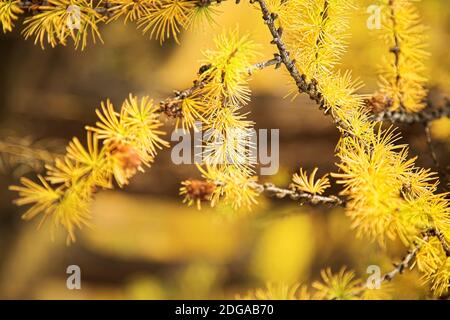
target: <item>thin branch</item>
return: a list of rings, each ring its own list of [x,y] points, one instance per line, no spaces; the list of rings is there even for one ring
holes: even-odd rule
[[[288,198],[292,200],[297,201],[302,204],[338,206],[345,206],[345,200],[337,196],[333,195],[324,196],[305,192],[301,192],[293,188],[286,189],[278,187],[271,183],[260,184],[255,181],[248,186],[259,194],[265,194],[270,197],[275,197],[279,199]],[[188,199],[199,202],[200,201],[205,201],[209,200],[215,189],[226,184],[222,181],[218,180],[214,181],[206,180],[189,179],[184,182],[184,193]]]
[[[42,161],[46,163],[53,161],[55,158],[60,156],[60,154],[55,152],[48,151],[47,149],[33,146],[33,144],[29,142],[23,141],[17,138],[17,141],[10,142],[0,140],[0,154],[5,154],[30,160],[36,159]]]
[[[164,114],[170,118],[182,118],[183,116],[181,108],[181,104],[182,100],[192,95],[197,89],[201,89],[205,84],[204,82],[198,80],[194,80],[192,86],[184,90],[180,91],[174,90],[174,96],[166,99],[160,102],[160,107],[159,112]],[[247,69],[248,74],[252,75],[255,70],[262,70],[271,66],[275,66],[275,68],[279,68],[282,62],[280,56],[275,54],[274,58],[259,62],[252,65]],[[204,65],[200,67],[198,74],[199,75],[211,68],[211,65]]]
[[[424,237],[437,237],[441,243],[447,257],[450,257],[450,246],[447,241],[443,233],[438,230],[439,229],[433,228],[429,228],[423,233]]]
[[[182,100],[192,95],[195,90],[200,89],[205,85],[202,81],[194,80],[193,85],[186,89],[181,91],[175,90],[173,97],[166,98],[166,99],[160,102],[160,107],[158,112],[163,113],[170,118],[182,118],[183,116],[182,108],[181,104]]]
[[[422,123],[427,123],[445,117],[450,118],[450,100],[446,100],[445,104],[440,108],[434,108],[429,102],[427,108],[422,111],[415,113],[409,113],[402,111],[384,111],[373,115],[371,119],[375,121],[387,121],[393,123],[403,123],[407,124]]]
[[[265,193],[269,196],[273,196],[280,199],[287,197],[295,201],[299,201],[303,204],[307,203],[312,205],[323,204],[335,206],[345,206],[345,200],[339,197],[334,195],[324,196],[313,194],[305,192],[299,192],[294,189],[286,189],[278,187],[271,183],[260,184],[256,183],[254,185],[256,190],[261,193]]]
[[[401,274],[408,268],[411,266],[417,254],[421,247],[421,244],[417,242],[414,242],[414,247],[408,251],[402,260],[398,263],[394,265],[394,269],[384,274],[381,279],[381,282],[390,282],[396,275]],[[445,238],[443,234],[438,230],[434,228],[426,229],[422,234],[422,241],[429,241],[429,237],[434,237],[438,238],[444,250],[447,257],[450,257],[450,247]]]
[[[393,35],[394,45],[390,50],[390,52],[394,54],[394,66],[396,74],[395,85],[398,89],[401,79],[401,75],[399,70],[400,66],[400,50],[401,52],[399,36],[396,29],[397,29],[397,23],[395,10],[394,5],[394,0],[389,0],[390,14],[390,19],[392,23],[393,29]],[[401,106],[403,106],[402,97],[402,92],[399,92],[399,102]]]
[[[276,13],[270,12],[265,0],[251,0],[251,2],[257,2],[259,5],[263,15],[262,17],[270,32],[273,38],[271,43],[277,45],[278,53],[282,62],[285,66],[291,77],[295,82],[299,92],[308,94],[311,100],[315,101],[321,110],[325,109],[325,101],[323,95],[319,90],[317,81],[315,79],[307,80],[307,76],[299,71],[295,64],[295,60],[291,59],[290,54],[281,38],[283,31],[281,27],[277,29],[274,22],[278,16]],[[332,115],[335,125],[340,129],[346,131],[346,125],[340,120]]]
[[[264,0],[253,0],[259,4],[262,12],[264,21],[271,33],[273,39],[272,43],[276,45],[282,62],[295,82],[300,93],[305,93],[320,106],[318,107],[324,110],[324,98],[318,88],[317,80],[313,79],[308,82],[306,76],[299,71],[295,64],[295,60],[291,59],[288,51],[284,43],[281,38],[282,34],[282,28],[277,29],[274,22],[277,18],[277,14],[270,12],[266,3]],[[438,109],[433,109],[431,103],[428,103],[428,108],[418,113],[407,113],[403,111],[384,111],[372,116],[370,120],[379,121],[387,121],[395,123],[419,123],[428,122],[445,117],[450,117],[450,100],[447,100],[444,106]],[[344,125],[338,119],[333,118],[338,127],[345,129]],[[397,56],[398,49],[391,49]]]
[[[268,67],[275,65],[275,67],[276,69],[280,67],[282,62],[281,59],[282,58],[278,55],[274,55],[275,57],[269,60],[257,63],[248,68],[248,74],[251,75],[253,74],[254,70],[262,70]]]
[[[405,256],[399,263],[395,264],[394,265],[395,268],[389,272],[384,274],[381,279],[381,282],[390,282],[396,275],[401,274],[410,266],[415,258],[417,253],[421,246],[417,245],[410,250],[408,252]]]

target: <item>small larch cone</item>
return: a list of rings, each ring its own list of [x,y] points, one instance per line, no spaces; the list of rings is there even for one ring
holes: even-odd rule
[[[183,187],[180,188],[180,194],[185,196],[184,202],[186,202],[190,205],[196,203],[199,208],[202,201],[209,201],[211,196],[215,190],[216,186],[213,182],[202,180],[187,180],[182,183]]]
[[[128,180],[137,173],[137,171],[141,166],[142,162],[140,157],[137,151],[133,146],[125,144],[118,144],[114,145],[111,151],[111,154],[115,160],[114,167],[114,175],[117,181],[120,186],[128,184]]]
[[[392,105],[392,99],[385,95],[385,94],[380,93],[376,93],[369,98],[365,100],[366,105],[370,108],[373,113],[377,114],[384,111],[388,110]]]

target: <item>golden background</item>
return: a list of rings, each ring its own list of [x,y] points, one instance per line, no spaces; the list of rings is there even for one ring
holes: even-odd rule
[[[1,153],[0,206],[0,298],[53,299],[87,298],[92,299],[192,299],[233,298],[251,288],[262,287],[268,282],[309,283],[318,278],[321,268],[330,267],[336,272],[345,265],[356,271],[358,276],[365,279],[367,265],[376,264],[386,271],[404,255],[404,247],[391,244],[388,250],[355,238],[343,210],[299,205],[293,201],[259,198],[260,204],[251,212],[235,212],[224,206],[201,210],[183,205],[178,195],[179,181],[200,176],[194,166],[171,164],[170,150],[166,149],[158,155],[154,165],[143,174],[138,174],[125,189],[98,193],[92,209],[94,227],[78,232],[78,241],[67,248],[63,233],[51,241],[48,225],[36,230],[39,221],[23,222],[19,217],[24,208],[17,208],[11,202],[16,195],[7,189],[9,184],[16,184],[20,175],[32,176],[35,169],[42,169],[38,163],[6,153]],[[71,46],[41,49],[30,40],[24,41],[18,28],[12,33],[0,34],[0,151],[5,142],[31,143],[34,147],[58,153],[72,136],[84,136],[84,125],[95,123],[95,109],[108,97],[118,106],[130,94],[149,95],[157,102],[171,95],[173,90],[188,88],[201,64],[202,50],[212,48],[214,35],[238,27],[241,34],[249,33],[252,39],[261,44],[261,58],[271,58],[274,48],[258,11],[243,0],[238,6],[228,1],[218,7],[217,24],[185,32],[180,38],[181,45],[169,41],[160,46],[158,41],[152,41],[132,24],[113,23],[100,27],[105,44],[89,45],[85,51],[75,51]],[[336,170],[333,152],[339,135],[331,122],[304,96],[292,101],[284,96],[289,92],[288,79],[282,72],[268,69],[255,74],[251,83],[253,94],[249,109],[257,128],[280,128],[280,172],[275,176],[261,178],[287,187],[291,174],[301,166],[309,171],[318,165],[320,174]],[[450,95],[450,60],[448,50],[450,39],[450,11],[447,0],[427,0],[417,4],[428,28],[431,57],[428,62],[431,91]],[[364,0],[352,20],[352,37],[342,65],[367,84],[361,91],[368,94],[376,90],[376,71],[383,44],[366,26],[366,8],[372,2]],[[429,168],[432,164],[421,125],[400,127],[406,142],[411,144],[411,155],[420,155],[418,163]],[[427,293],[415,271],[395,278],[393,297],[398,298],[421,298]],[[449,164],[450,121],[441,121],[434,129],[440,160]],[[66,267],[73,264],[79,265],[82,272],[82,290],[67,290],[66,285]],[[166,128],[170,133],[173,123],[168,122]]]

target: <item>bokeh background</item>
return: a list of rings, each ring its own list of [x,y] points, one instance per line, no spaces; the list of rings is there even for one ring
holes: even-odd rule
[[[91,45],[83,52],[73,50],[71,46],[42,49],[20,35],[20,27],[10,34],[0,34],[0,298],[39,299],[192,299],[233,298],[251,288],[262,287],[268,282],[309,283],[318,278],[321,268],[330,267],[335,271],[345,264],[365,280],[367,265],[376,264],[386,271],[405,254],[404,246],[392,242],[386,249],[356,238],[342,209],[302,206],[290,200],[277,200],[261,197],[259,205],[250,212],[235,212],[224,206],[199,210],[182,205],[178,192],[180,181],[200,176],[194,166],[171,164],[169,148],[160,152],[153,166],[143,174],[138,174],[125,189],[98,193],[92,208],[94,228],[80,231],[76,244],[66,246],[62,232],[53,242],[47,225],[37,231],[38,220],[24,223],[19,217],[24,210],[11,204],[15,194],[8,190],[8,185],[17,183],[21,175],[31,176],[42,169],[43,161],[50,161],[62,151],[72,136],[84,137],[84,125],[95,123],[95,109],[108,97],[118,107],[129,93],[152,96],[156,102],[171,95],[172,90],[189,87],[200,65],[203,50],[213,47],[213,35],[239,26],[240,33],[249,33],[255,41],[261,43],[262,58],[270,58],[274,51],[259,12],[245,2],[237,6],[231,1],[220,6],[216,24],[183,33],[180,45],[169,41],[162,45],[147,38],[132,24],[113,23],[100,27],[105,44]],[[333,152],[338,136],[330,120],[303,96],[293,100],[284,98],[289,89],[284,72],[268,69],[254,75],[251,85],[253,96],[248,108],[257,128],[280,128],[280,169],[277,175],[262,179],[287,187],[291,175],[300,167],[310,170],[317,166],[320,174],[336,170]],[[450,61],[448,50],[450,39],[450,11],[447,0],[426,0],[418,4],[428,30],[431,56],[428,62],[431,93],[438,103],[443,95],[450,96]],[[368,94],[376,90],[376,69],[384,46],[366,26],[368,0],[364,0],[352,19],[352,37],[342,68],[348,68],[367,85],[361,91]],[[418,164],[432,168],[423,129],[418,125],[400,127],[405,141],[411,145],[411,155],[419,155]],[[393,283],[393,298],[425,298],[427,290],[420,285],[420,275],[414,271],[396,278]],[[439,158],[444,165],[449,164],[450,120],[443,120],[432,127]],[[67,290],[66,285],[66,267],[73,264],[79,265],[82,272],[82,290]],[[170,132],[174,124],[168,121],[165,128]]]

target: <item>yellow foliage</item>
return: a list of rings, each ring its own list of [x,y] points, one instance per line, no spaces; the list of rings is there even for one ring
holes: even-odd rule
[[[303,285],[297,284],[290,286],[283,283],[267,283],[266,287],[258,289],[251,290],[243,296],[237,295],[235,299],[254,300],[310,300],[310,295],[307,290],[307,287]]]
[[[14,26],[14,20],[18,20],[18,15],[23,13],[22,9],[20,9],[18,0],[4,0],[0,1],[0,21],[4,33],[12,31],[12,30]]]
[[[24,23],[26,26],[22,32],[26,38],[35,37],[35,44],[39,43],[44,50],[46,42],[53,48],[58,44],[66,45],[67,39],[71,39],[74,43],[75,48],[80,48],[83,50],[87,45],[89,35],[94,43],[98,40],[102,41],[97,25],[100,21],[104,21],[104,17],[96,11],[96,7],[91,0],[49,0],[47,5],[39,6],[40,12],[32,16],[25,19]]]
[[[315,181],[315,175],[317,172],[318,168],[315,168],[309,177],[307,176],[307,172],[300,168],[300,174],[294,174],[293,179],[292,177],[293,182],[293,186],[297,189],[301,191],[306,192],[313,194],[322,194],[325,190],[331,186],[328,177],[327,179],[327,174],[320,178]]]
[[[349,271],[344,267],[336,274],[332,273],[330,268],[321,271],[321,281],[315,281],[312,285],[312,289],[298,283],[290,286],[282,282],[274,283],[268,283],[265,288],[251,290],[244,296],[237,295],[236,299],[267,300],[362,300],[371,300],[390,299],[391,286],[388,284],[383,284],[378,288],[370,289],[363,285],[362,280],[356,278],[354,271]]]
[[[61,225],[68,231],[67,242],[75,241],[75,229],[90,225],[90,204],[97,189],[112,189],[115,182],[121,188],[137,173],[152,163],[158,151],[169,144],[163,140],[161,113],[176,119],[176,125],[186,131],[195,130],[195,121],[202,121],[214,133],[203,142],[204,163],[197,166],[204,180],[186,180],[179,191],[187,204],[200,206],[203,200],[214,206],[221,202],[236,209],[242,207],[251,208],[265,187],[257,183],[254,158],[248,145],[254,124],[242,110],[251,99],[250,78],[261,49],[249,35],[240,36],[236,28],[215,37],[214,48],[203,51],[202,65],[192,87],[165,100],[157,107],[149,97],[137,98],[130,95],[118,113],[108,99],[96,112],[99,120],[94,127],[87,127],[87,142],[84,146],[77,137],[68,144],[66,154],[48,166],[46,176],[38,176],[39,184],[26,178],[21,179],[22,186],[11,186],[19,194],[18,205],[32,205],[22,217],[29,220],[40,214],[51,219],[53,226]],[[258,10],[266,5],[271,14],[263,13],[278,49],[276,65],[284,64],[295,82],[295,92],[306,92],[327,113],[331,115],[341,135],[336,150],[338,172],[331,174],[343,188],[340,193],[345,199],[345,209],[357,234],[386,245],[386,240],[399,238],[407,247],[416,246],[416,264],[436,296],[448,293],[450,273],[448,246],[450,239],[450,208],[447,193],[438,193],[439,180],[432,171],[416,166],[416,158],[409,157],[407,145],[399,143],[400,135],[372,120],[364,95],[359,94],[362,84],[350,71],[340,70],[339,65],[348,45],[350,17],[356,8],[353,0],[269,0],[259,3]],[[123,18],[124,22],[133,21],[146,33],[162,42],[170,38],[179,43],[179,32],[192,28],[197,23],[212,22],[220,1],[158,0],[114,0],[110,2],[83,0],[49,0],[24,20],[23,34],[42,46],[66,45],[70,39],[76,48],[85,49],[89,39],[102,41],[98,24]],[[313,293],[296,283],[303,276],[311,259],[312,233],[309,220],[302,215],[277,221],[265,230],[253,258],[252,272],[265,281],[276,283],[249,293],[246,297],[261,299],[291,299],[304,298],[327,299],[366,299],[386,296],[386,291],[369,292],[353,272],[343,268],[335,275],[329,268],[322,271],[322,281],[313,283]],[[388,46],[380,68],[380,89],[387,102],[386,108],[396,111],[418,112],[424,108],[427,93],[424,61],[426,57],[424,29],[417,11],[410,0],[382,0],[382,37]],[[309,176],[302,170],[293,176],[292,188],[284,192],[294,199],[295,191],[309,193],[311,197],[321,195],[331,186],[328,174],[316,180],[317,167]],[[4,33],[12,30],[14,22],[24,11],[16,0],[0,0],[0,19]],[[433,134],[448,140],[448,133],[444,130],[447,123],[439,121],[433,125]],[[189,247],[191,238],[185,237],[183,245],[195,251],[198,242]],[[148,253],[163,260],[171,253]],[[91,235],[91,241],[104,245],[98,235]],[[105,237],[111,236],[108,231],[102,230]],[[117,244],[121,251],[127,245]],[[177,250],[166,244],[166,249]],[[205,222],[204,228],[213,228]]]
[[[381,8],[382,18],[381,37],[389,47],[382,61],[380,69],[380,85],[381,91],[391,99],[390,106],[392,110],[403,109],[409,112],[417,112],[423,109],[425,105],[423,101],[427,94],[425,87],[427,79],[424,75],[426,70],[424,62],[429,55],[426,49],[425,27],[423,26],[417,9],[413,4],[411,0],[383,0]]]
[[[102,104],[103,113],[96,111],[102,122],[97,123],[97,127],[88,127],[87,142],[87,149],[82,145],[78,138],[74,138],[68,145],[65,157],[56,161],[54,166],[47,166],[48,171],[45,179],[39,176],[41,184],[37,184],[25,178],[21,179],[23,186],[12,186],[11,190],[19,192],[20,198],[15,201],[19,205],[33,204],[31,208],[23,215],[24,219],[30,219],[40,213],[44,215],[43,219],[51,217],[54,227],[61,225],[68,231],[67,243],[75,241],[75,228],[80,228],[84,225],[89,225],[90,213],[90,204],[95,188],[112,188],[112,176],[120,187],[127,184],[129,179],[139,170],[143,170],[141,164],[149,166],[156,154],[156,150],[168,145],[159,136],[163,133],[157,129],[162,125],[155,116],[155,109],[151,101],[146,96],[139,100],[130,95],[129,99],[124,102],[120,115],[116,113],[110,103]]]
[[[348,271],[344,268],[340,269],[339,274],[333,274],[329,268],[321,271],[322,282],[314,282],[312,286],[317,290],[316,295],[317,299],[336,300],[350,300],[357,299],[358,295],[361,293],[362,289],[361,281],[355,278],[354,272]]]
[[[450,276],[450,258],[443,249],[441,243],[437,237],[433,237],[427,241],[419,239],[418,240],[421,246],[417,255],[416,259],[419,270],[423,272],[422,280],[426,283],[431,283],[431,288],[435,293],[438,296],[448,293],[450,285],[448,280]]]

